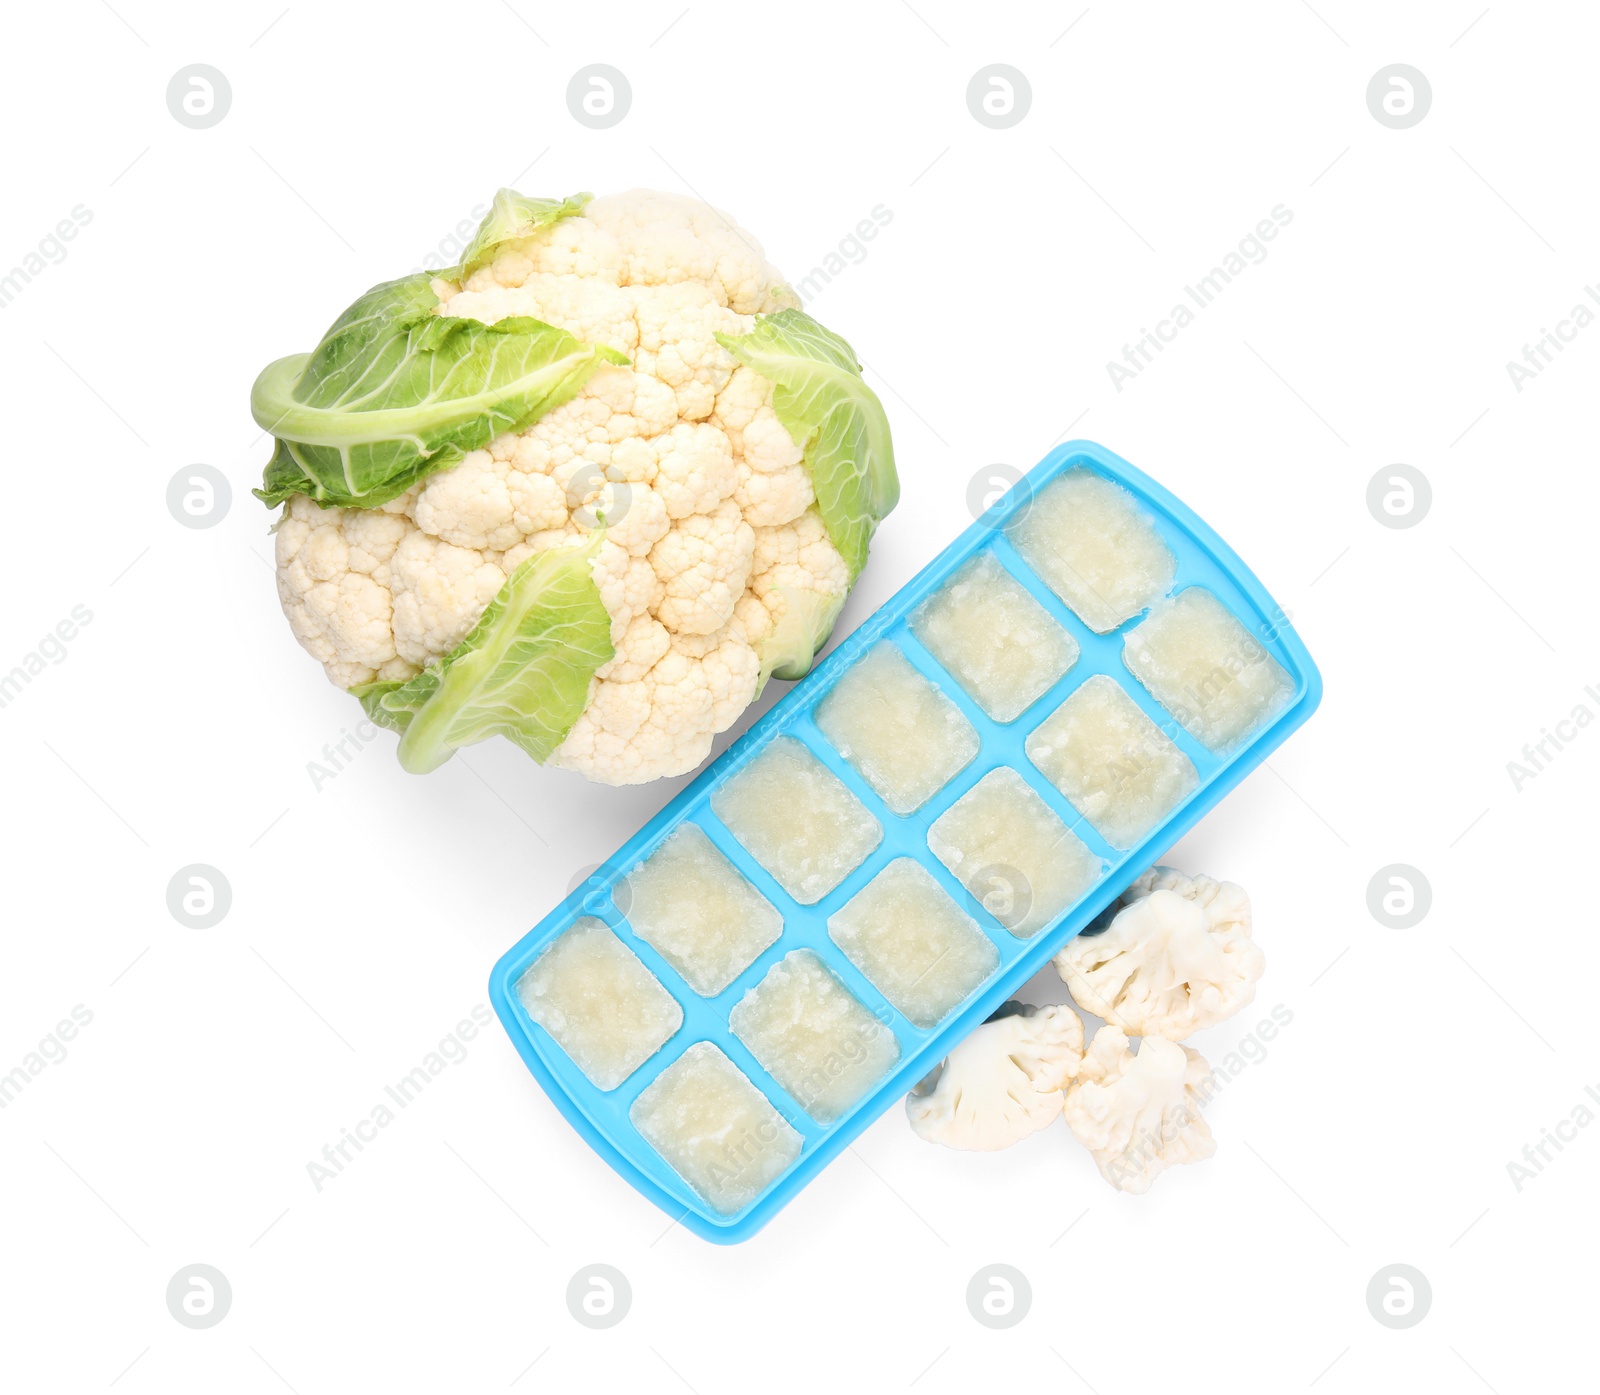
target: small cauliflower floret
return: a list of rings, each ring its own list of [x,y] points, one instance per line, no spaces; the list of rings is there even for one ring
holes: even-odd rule
[[[1105,932],[1075,937],[1055,958],[1054,964],[1075,1000],[1084,1010],[1119,1023],[1131,1032],[1180,1041],[1195,1031],[1224,1021],[1253,1000],[1254,986],[1264,972],[1264,956],[1252,940],[1251,905],[1242,887],[1203,876],[1191,877],[1160,866],[1139,877],[1124,894],[1121,908]]]
[[[665,588],[648,557],[631,558],[625,548],[607,538],[602,543],[592,568],[592,574],[607,610],[612,618],[612,641],[614,646],[635,617],[646,612],[654,612],[665,596]]]
[[[1016,1144],[1061,1116],[1065,1090],[1080,1068],[1084,1044],[1083,1023],[1069,1005],[1034,1007],[1011,1002],[957,1045],[942,1064],[907,1096],[906,1109],[913,1129],[925,1140],[962,1150],[993,1151]]]
[[[651,692],[643,680],[632,682],[610,681],[599,682],[592,690],[586,714],[600,730],[625,740],[632,737],[638,732],[650,715]]]
[[[424,484],[413,506],[413,518],[421,530],[463,548],[502,551],[519,543],[530,529],[520,527],[508,482],[508,466],[495,460],[487,449],[471,451],[453,468],[430,477]],[[566,516],[563,508],[555,523],[541,526],[559,526]],[[542,476],[534,476],[547,486],[552,483]],[[561,504],[559,489],[553,502]]]
[[[361,511],[324,510],[298,495],[279,529],[275,543],[280,599],[297,639],[324,664],[335,681],[346,687],[370,681],[379,669],[396,659],[389,590],[366,572],[380,565],[369,551],[351,547],[344,530],[348,527],[361,533]],[[353,556],[364,564],[360,570],[351,569]]]
[[[747,522],[754,527],[777,526],[792,522],[808,509],[815,499],[810,473],[802,464],[767,473],[756,472],[744,461],[738,467],[738,486],[733,496]]]
[[[673,528],[665,503],[657,493],[647,485],[620,482],[604,484],[595,499],[584,506],[582,522],[603,520],[608,541],[622,547],[633,557],[644,557]]]
[[[584,394],[604,402],[611,414],[607,422],[610,438],[615,442],[630,438],[645,438],[657,436],[669,431],[678,419],[676,395],[669,386],[648,375],[615,365],[598,372],[584,388]]]
[[[519,535],[517,542],[545,532],[561,529],[567,521],[568,507],[564,492],[552,478],[538,473],[525,473],[510,468],[505,475],[512,508],[512,522]]]
[[[419,665],[452,649],[464,637],[506,579],[504,571],[483,559],[478,551],[457,546],[420,531],[410,534],[397,549],[390,564],[395,649],[401,657]]]
[[[616,237],[589,218],[562,219],[539,237],[520,240],[514,244],[528,263],[531,270],[562,276],[594,278],[612,285],[621,285],[624,267],[623,250]]]
[[[542,418],[523,434],[512,454],[511,463],[526,474],[550,474],[564,488],[577,462],[608,460],[613,443],[611,429],[614,414],[603,398],[590,394],[587,390]]]
[[[1122,1028],[1107,1024],[1097,1032],[1079,1070],[1078,1082],[1067,1094],[1063,1114],[1074,1135],[1089,1149],[1104,1180],[1123,1191],[1141,1195],[1167,1167],[1203,1161],[1213,1155],[1216,1144],[1200,1112],[1211,1071],[1203,1058],[1194,1050],[1154,1036],[1144,1037],[1135,1055]]]
[[[782,470],[801,463],[804,457],[803,448],[795,442],[781,423],[771,405],[773,384],[746,366],[740,365],[718,397],[712,421],[727,435],[736,457],[744,461],[754,470],[765,473]]]
[[[411,530],[411,523],[404,515],[375,510],[344,510],[341,527],[349,547],[348,562],[352,571],[376,576],[389,562],[400,543]],[[385,569],[383,579],[388,575]]]
[[[739,364],[717,398],[711,421],[727,435],[735,454],[742,457],[744,453],[743,433],[763,407],[770,406],[772,383],[747,366]]]
[[[618,682],[634,682],[644,677],[671,647],[672,639],[665,627],[650,614],[639,614],[630,621],[619,640],[614,641],[615,656],[596,671],[596,678]]]
[[[612,237],[622,250],[620,285],[657,286],[692,280],[709,284],[718,304],[748,315],[772,310],[791,302],[777,270],[767,263],[758,243],[725,214],[697,200],[669,193],[638,190],[597,198],[585,209],[584,218]]]
[[[641,681],[628,684],[596,683],[589,704],[551,758],[550,764],[579,770],[590,779],[613,785],[641,783],[670,769],[679,773],[693,768],[710,752],[720,694],[711,690],[712,675],[701,661],[671,648]],[[631,719],[635,694],[643,696],[643,719],[635,726],[620,716],[625,711]],[[606,691],[613,687],[632,689],[634,694],[613,696]]]
[[[683,422],[656,441],[657,469],[653,484],[671,518],[680,519],[692,514],[709,512],[734,493],[739,481],[734,459],[726,436],[710,424]]]
[[[735,619],[712,635],[677,634],[670,640],[673,651],[698,659],[702,667],[711,701],[711,729],[714,734],[725,730],[754,699],[761,663],[747,640],[742,625]]]
[[[768,636],[786,611],[788,595],[808,590],[819,595],[843,597],[849,590],[849,569],[827,535],[826,528],[815,508],[811,508],[789,524],[757,529],[751,565],[750,600],[740,608],[739,615],[753,644]]]
[[[684,519],[651,550],[649,561],[666,591],[654,613],[669,630],[687,634],[711,634],[729,622],[750,576],[755,540],[754,531],[743,521],[737,505],[729,500],[708,514],[694,514]]]
[[[753,699],[760,663],[736,622],[714,636],[671,635],[666,651],[641,679],[630,682],[605,681],[594,689],[589,706],[552,760],[557,764],[576,765],[592,778],[615,784],[636,782],[638,769],[666,759],[697,764],[708,754],[713,736],[730,725]],[[628,694],[609,692],[614,688],[627,688]]]
[[[711,416],[718,394],[732,377],[736,361],[715,339],[718,333],[734,336],[748,334],[754,322],[718,305],[711,291],[702,285],[688,283],[635,290],[635,312],[638,328],[638,346],[634,358],[635,367],[674,389],[679,418],[693,423]]]

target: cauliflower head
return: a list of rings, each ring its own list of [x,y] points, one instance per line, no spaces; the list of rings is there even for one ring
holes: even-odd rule
[[[270,364],[252,391],[252,414],[277,442],[258,497],[286,507],[276,529],[277,590],[294,635],[337,685],[357,694],[373,720],[401,731],[400,758],[409,770],[430,770],[467,742],[505,734],[537,758],[612,785],[636,783],[691,771],[772,676],[804,675],[866,560],[868,541],[899,495],[887,420],[848,344],[806,316],[757,243],[722,213],[694,199],[642,190],[598,199],[536,200],[502,189],[460,266],[375,286],[335,321],[315,350]]]
[[[1167,1167],[1203,1161],[1213,1155],[1216,1144],[1201,1114],[1211,1068],[1194,1050],[1154,1036],[1143,1038],[1135,1055],[1122,1028],[1106,1024],[1096,1034],[1080,1067],[1077,1082],[1066,1096],[1063,1114],[1072,1132],[1091,1153],[1104,1180],[1123,1191],[1141,1195]]]
[[[958,1149],[992,1151],[1013,1145],[1055,1121],[1062,1112],[1065,1086],[1078,1074],[1085,1039],[1081,1020],[1068,1004],[1037,1007],[1009,1003],[994,1017],[974,1030],[951,1051],[939,1070],[931,1074],[906,1097],[906,1108],[913,1130],[925,1140]]]
[[[1078,935],[1055,956],[1055,965],[1075,1002],[1084,1010],[1117,1023],[1130,1033],[1177,1041],[1226,1019],[1254,1000],[1255,985],[1264,971],[1264,956],[1253,940],[1250,900],[1241,887],[1204,876],[1191,876],[1160,866],[1142,875],[1124,892],[1121,907],[1103,933]]]

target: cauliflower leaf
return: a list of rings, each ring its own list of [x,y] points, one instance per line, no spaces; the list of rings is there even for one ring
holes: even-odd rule
[[[593,198],[593,194],[582,192],[561,200],[522,195],[513,189],[502,187],[495,195],[489,212],[482,221],[459,266],[436,274],[448,280],[459,281],[492,260],[494,252],[505,242],[534,236],[562,219],[580,214]]]
[[[462,642],[409,681],[370,683],[353,689],[372,721],[400,732],[399,759],[408,772],[426,773],[448,760],[457,748],[496,734],[508,737],[542,764],[561,743],[587,704],[594,672],[615,655],[610,636],[611,619],[590,569],[605,534],[597,529],[582,546],[557,546],[530,556],[515,569]]]
[[[733,357],[773,383],[773,411],[796,444],[803,447],[819,512],[834,546],[847,563],[852,584],[866,563],[869,543],[879,522],[894,508],[900,494],[888,421],[878,397],[865,383],[851,345],[798,309],[757,316],[756,326],[748,335],[734,336],[717,333],[717,340]]]
[[[602,364],[627,364],[627,356],[529,316],[508,317],[493,323],[435,314],[439,304],[430,273],[420,273],[370,289],[340,316],[311,353],[280,358],[261,372],[251,392],[252,416],[278,440],[257,496],[271,506],[303,493],[325,506],[375,508],[403,494],[420,479],[455,464],[500,433],[534,421],[572,398]]]

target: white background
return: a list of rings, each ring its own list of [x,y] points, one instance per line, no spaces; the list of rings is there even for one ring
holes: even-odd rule
[[[94,1020],[0,1115],[0,1384],[18,1391],[618,1390],[1049,1389],[1118,1392],[1570,1388],[1587,1362],[1600,1127],[1588,1127],[1518,1192],[1506,1166],[1600,1082],[1593,1039],[1595,726],[1517,792],[1505,766],[1600,681],[1592,596],[1596,327],[1518,392],[1504,367],[1598,282],[1593,8],[1330,0],[1227,5],[683,4],[171,4],[81,1],[9,11],[2,272],[82,203],[93,221],[0,312],[6,443],[0,669],[10,669],[80,603],[94,619],[0,715],[7,869],[0,1073],[19,1063],[79,1003]],[[399,771],[387,733],[319,792],[306,768],[357,714],[292,640],[272,588],[267,512],[248,495],[268,454],[246,410],[257,369],[313,340],[357,291],[414,267],[504,183],[541,195],[647,186],[694,192],[731,211],[798,280],[880,203],[893,222],[808,308],[854,343],[892,418],[904,491],[841,627],[866,616],[968,522],[966,483],[993,461],[1027,468],[1064,435],[1094,437],[1161,479],[1232,542],[1289,611],[1327,678],[1319,715],[1167,859],[1247,886],[1269,967],[1253,1009],[1190,1042],[1216,1061],[1278,1003],[1294,1020],[1209,1112],[1219,1152],[1134,1199],[1109,1190],[1061,1124],[996,1157],[923,1145],[894,1107],[751,1243],[718,1249],[684,1233],[598,1162],[555,1113],[496,1025],[319,1194],[306,1167],[481,1002],[492,961],[683,783],[611,791],[484,745],[423,779]],[[1280,203],[1294,221],[1152,366],[1118,392],[1104,367]],[[967,1279],[997,1260],[1029,1276],[1034,1307],[1020,1326],[991,1332],[967,1315]],[[609,1332],[580,1328],[563,1299],[570,1276],[597,1261],[629,1276],[633,1310]],[[628,74],[633,108],[612,130],[579,127],[563,98],[569,76],[596,61]],[[233,1307],[220,1326],[192,1332],[167,1313],[166,1282],[193,1261],[228,1275]],[[198,461],[227,474],[233,507],[212,530],[180,528],[164,504],[168,479]],[[185,929],[165,907],[172,873],[200,861],[226,873],[234,904],[214,930]],[[966,82],[991,61],[1019,67],[1034,90],[1025,120],[995,132],[968,114]],[[1378,1325],[1363,1297],[1370,1277],[1397,1261],[1429,1276],[1433,1309],[1406,1332]],[[233,106],[211,130],[183,128],[164,104],[169,77],[197,61],[227,74]],[[1380,126],[1364,100],[1369,77],[1397,61],[1428,75],[1433,108],[1409,131]],[[1425,472],[1434,504],[1416,528],[1382,528],[1365,507],[1368,480],[1397,461]],[[1424,871],[1434,903],[1414,929],[1387,930],[1367,912],[1368,880],[1395,861]],[[1065,996],[1049,971],[1027,996]]]

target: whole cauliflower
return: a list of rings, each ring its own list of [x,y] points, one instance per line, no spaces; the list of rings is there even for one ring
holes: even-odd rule
[[[721,213],[691,198],[641,191],[597,199],[536,200],[502,190],[460,267],[377,286],[342,315],[313,353],[278,361],[262,373],[251,400],[256,419],[278,439],[260,497],[287,506],[275,536],[279,593],[293,632],[338,686],[355,691],[374,720],[402,731],[401,758],[410,770],[432,769],[460,746],[498,732],[549,762],[611,785],[641,782],[691,771],[771,676],[800,677],[824,642],[898,489],[886,419],[845,342],[806,317],[758,245]]]
[[[1078,935],[1055,956],[1054,964],[1076,1003],[1086,1011],[1118,1023],[1130,1033],[1178,1041],[1203,1028],[1222,1022],[1251,1002],[1265,966],[1262,952],[1253,941],[1250,899],[1241,887],[1204,876],[1190,877],[1171,868],[1157,867],[1137,878],[1123,895],[1121,907],[1103,933]]]
[[[1092,1154],[1104,1180],[1127,1193],[1143,1194],[1160,1173],[1170,1166],[1204,1161],[1215,1153],[1215,1142],[1200,1112],[1210,1071],[1203,1057],[1191,1049],[1157,1037],[1144,1037],[1135,1055],[1122,1028],[1106,1024],[1095,1035],[1064,1104],[1064,1116],[1072,1132]]]

